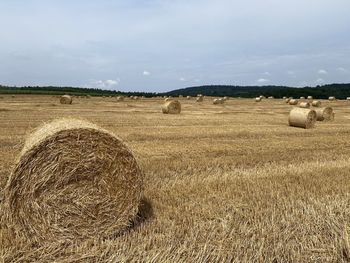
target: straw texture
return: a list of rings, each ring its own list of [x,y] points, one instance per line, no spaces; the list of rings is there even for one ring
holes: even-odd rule
[[[35,242],[55,240],[80,240],[90,238],[102,238],[112,236],[124,230],[135,216],[137,212],[142,193],[143,183],[142,173],[132,153],[124,143],[116,136],[88,122],[70,119],[59,119],[41,127],[28,138],[5,188],[4,208],[7,225],[28,239]]]
[[[302,108],[294,108],[290,111],[289,118],[289,125],[294,127],[298,127],[308,129],[313,128],[315,124],[316,120],[316,113],[314,110]]]

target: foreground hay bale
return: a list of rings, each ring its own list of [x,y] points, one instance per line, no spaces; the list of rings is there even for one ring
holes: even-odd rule
[[[297,105],[298,104],[298,100],[296,99],[290,99],[289,101],[289,105]]]
[[[317,121],[333,121],[334,119],[334,115],[333,108],[329,107],[325,107],[323,108],[319,108],[315,109],[317,118]]]
[[[60,103],[63,104],[72,104],[72,97],[68,95],[64,95],[60,97]]]
[[[301,102],[299,106],[301,108],[310,108],[310,106],[311,106],[309,102]]]
[[[295,127],[305,128],[306,129],[313,128],[315,124],[316,120],[316,113],[314,110],[302,108],[294,108],[290,111],[289,118],[289,125]]]
[[[175,100],[165,102],[162,106],[162,112],[165,114],[179,114],[181,111],[181,103],[179,101]]]
[[[316,100],[312,102],[312,106],[315,107],[321,107],[321,101]]]
[[[124,230],[137,213],[142,193],[143,183],[142,173],[132,153],[120,139],[111,133],[85,121],[69,119],[59,119],[41,127],[28,138],[5,188],[4,211],[4,219],[9,227],[33,241],[68,240],[80,240],[88,238],[103,238],[117,234]]]

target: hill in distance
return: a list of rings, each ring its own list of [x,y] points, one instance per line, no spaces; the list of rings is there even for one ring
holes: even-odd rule
[[[66,87],[47,86],[45,87],[32,86],[18,87],[0,86],[0,94],[32,94],[55,95],[60,95],[67,94],[81,96],[87,95],[96,96],[118,96],[122,95],[127,96],[143,96],[147,97],[160,96],[173,96],[175,97],[180,95],[187,96],[196,96],[200,94],[208,96],[222,97],[225,96],[232,97],[253,98],[261,95],[268,96],[273,96],[276,98],[289,97],[293,97],[297,98],[303,96],[305,97],[310,96],[321,99],[326,99],[330,96],[334,96],[339,99],[345,99],[350,96],[350,83],[346,84],[332,84],[320,86],[299,88],[283,86],[244,86],[222,85],[209,85],[184,88],[162,93],[138,92],[125,92],[88,88]]]

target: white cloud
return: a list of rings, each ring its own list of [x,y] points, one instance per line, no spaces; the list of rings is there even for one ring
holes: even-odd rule
[[[258,83],[262,83],[261,84],[270,82],[270,80],[262,78],[261,78],[257,80]]]
[[[320,78],[316,80],[317,85],[318,84],[322,84],[325,83],[324,79]]]
[[[90,84],[84,86],[88,87],[91,87],[101,89],[112,89],[119,85],[120,79],[113,80],[109,79],[110,80],[94,80],[90,81]]]
[[[145,70],[144,72],[143,70],[143,75],[146,76],[148,76],[152,74],[150,72]]]
[[[271,75],[270,72],[264,72],[263,75],[270,76]]]
[[[349,73],[349,70],[346,69],[342,67],[338,67],[337,70],[338,71],[342,73]]]
[[[178,80],[182,81],[186,81],[186,79],[182,77]]]
[[[329,74],[328,73],[326,70],[322,69],[321,68],[318,72],[318,74],[325,75]]]

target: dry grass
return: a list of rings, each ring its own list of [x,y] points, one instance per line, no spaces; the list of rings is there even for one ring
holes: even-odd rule
[[[337,115],[334,122],[318,123],[316,128],[311,130],[297,129],[288,126],[288,116],[291,106],[278,99],[256,103],[251,99],[231,99],[221,107],[214,106],[209,99],[200,104],[186,100],[182,101],[182,115],[164,115],[158,110],[164,99],[148,99],[133,101],[132,105],[109,98],[78,99],[68,108],[58,102],[56,98],[18,95],[15,99],[0,100],[0,107],[10,111],[0,112],[0,184],[3,188],[19,154],[28,131],[44,122],[61,117],[74,117],[87,119],[118,135],[130,146],[145,174],[145,186],[144,199],[140,206],[139,218],[127,232],[116,238],[103,241],[91,240],[77,243],[54,243],[43,247],[38,244],[27,244],[18,240],[14,241],[4,225],[0,225],[0,261],[13,262],[173,262],[348,262],[350,258],[349,236],[350,230],[350,133],[350,101],[330,102]],[[321,101],[327,107],[329,101]]]

